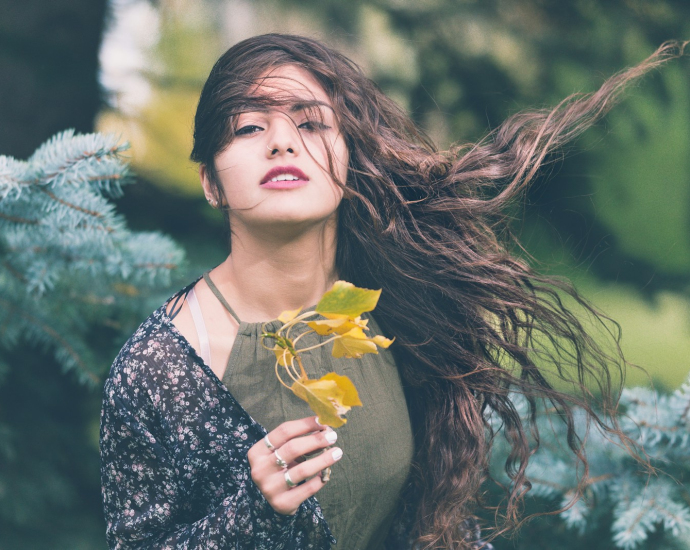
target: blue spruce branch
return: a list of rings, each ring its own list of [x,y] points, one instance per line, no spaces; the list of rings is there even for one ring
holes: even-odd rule
[[[170,285],[172,276],[183,260],[183,252],[172,240],[158,233],[136,233],[128,230],[124,218],[117,214],[110,199],[122,195],[122,186],[133,181],[124,154],[128,146],[118,142],[117,136],[98,134],[79,135],[70,129],[53,137],[44,144],[26,161],[0,155],[0,350],[26,344],[52,350],[62,367],[75,372],[82,381],[97,383],[104,367],[89,343],[89,332],[96,326],[126,329],[151,307],[150,297]]]
[[[588,423],[586,415],[578,410],[575,414],[576,431],[583,440],[590,467],[583,498],[572,504],[578,481],[573,457],[564,447],[566,425],[541,405],[537,420],[540,437],[540,448],[531,458],[526,472],[533,486],[529,495],[563,507],[571,506],[559,515],[569,529],[581,535],[609,521],[612,545],[625,550],[652,548],[648,543],[651,533],[662,531],[667,539],[681,545],[690,541],[690,494],[682,483],[690,477],[690,378],[671,395],[664,395],[649,388],[632,388],[623,390],[621,400],[622,413],[619,419],[623,432],[643,448],[656,472],[651,476],[628,455],[621,441],[612,441]],[[508,450],[507,442],[500,435],[501,427],[493,416],[487,419],[497,433],[492,453],[492,475],[504,483],[508,482],[503,469]],[[512,400],[517,410],[527,419],[526,399],[514,394]],[[528,526],[523,531],[523,535],[529,537]]]

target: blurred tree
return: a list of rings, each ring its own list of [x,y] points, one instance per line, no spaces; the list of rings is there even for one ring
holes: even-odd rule
[[[3,550],[31,548],[79,549],[85,540],[98,541],[103,539],[103,523],[98,512],[98,454],[89,437],[97,410],[94,406],[94,394],[63,376],[52,355],[39,348],[23,345],[11,352],[5,349],[0,354],[0,416],[0,529]],[[108,0],[0,0],[0,120],[0,154],[26,158],[44,141],[57,132],[70,127],[89,132],[102,102],[98,78],[98,56]]]
[[[160,0],[157,16],[158,39],[152,47],[142,52],[146,59],[145,68],[137,73],[145,78],[150,90],[150,97],[145,105],[122,110],[116,100],[100,113],[97,127],[104,131],[117,131],[132,137],[134,162],[137,172],[168,192],[189,197],[202,197],[196,166],[189,159],[192,143],[193,117],[201,88],[222,47],[216,7],[206,2],[182,2],[174,0]]]
[[[514,547],[519,549],[548,548],[606,548],[630,550],[683,549],[690,543],[690,496],[687,485],[690,468],[690,425],[687,420],[690,409],[690,377],[672,395],[664,395],[645,387],[627,388],[622,392],[621,403],[624,413],[619,419],[622,431],[645,452],[652,466],[659,469],[653,475],[630,457],[624,444],[615,437],[613,442],[591,424],[581,410],[575,410],[574,427],[585,448],[589,464],[583,498],[572,503],[582,472],[571,453],[564,449],[566,434],[565,423],[552,405],[536,402],[540,438],[531,442],[533,453],[526,471],[532,485],[527,500],[530,514],[567,507],[554,522],[554,517],[540,517],[527,524]],[[496,435],[492,448],[492,476],[504,485],[511,483],[504,468],[510,463],[508,437],[500,421],[489,414],[487,418]],[[531,413],[531,408],[524,396],[512,395],[512,401],[525,420]],[[513,547],[508,540],[499,538],[495,543],[497,550],[506,550]],[[494,521],[494,511],[486,510],[487,521]],[[498,502],[498,491],[493,495],[493,502]]]
[[[0,153],[26,159],[42,142],[54,134],[67,128],[73,128],[81,132],[91,131],[95,117],[102,104],[100,87],[98,81],[98,54],[105,22],[108,0],[0,0],[0,113]]]
[[[11,350],[3,345],[0,354],[0,536],[3,550],[33,548],[72,549],[104,547],[104,527],[100,507],[97,437],[100,392],[80,386],[62,375],[59,362],[53,357],[51,341],[62,336],[74,304],[65,303],[66,310],[57,307],[54,313],[64,315],[63,322],[51,327],[56,333],[36,340],[37,332],[24,323],[32,311],[32,298],[26,296],[22,306],[15,303],[23,293],[6,295],[3,291],[0,309],[2,339],[15,338],[22,343]],[[0,153],[25,159],[52,134],[70,127],[83,132],[90,131],[103,101],[98,79],[100,42],[106,21],[108,0],[0,0],[0,134]],[[83,366],[100,377],[123,338],[115,325],[78,317],[70,319],[85,332],[89,343]],[[3,285],[21,273],[4,265],[0,275]],[[7,247],[3,240],[0,252],[6,261]],[[64,343],[79,346],[71,337]],[[12,231],[3,226],[3,238]],[[7,204],[7,197],[2,193],[3,209]]]
[[[690,4],[682,0],[634,0],[555,2],[537,0],[435,1],[381,0],[343,4],[335,0],[287,0],[295,8],[315,10],[328,26],[336,26],[340,36],[360,43],[371,66],[372,78],[406,107],[417,122],[427,129],[443,148],[452,142],[476,141],[518,109],[553,105],[574,92],[591,90],[607,76],[644,58],[664,40],[690,38]],[[579,146],[586,152],[565,159],[554,177],[529,189],[528,230],[543,242],[527,247],[544,259],[551,259],[555,248],[570,249],[567,270],[584,261],[599,278],[631,283],[649,294],[664,289],[687,290],[690,279],[690,101],[690,73],[686,59],[667,68],[609,117],[608,126],[590,132]],[[544,234],[555,241],[544,245]]]
[[[144,67],[137,72],[137,76],[145,78],[149,91],[149,99],[145,104],[122,109],[119,101],[111,101],[99,114],[97,128],[101,131],[122,134],[132,143],[132,163],[141,181],[117,202],[118,206],[130,220],[133,228],[144,230],[161,230],[171,235],[189,251],[191,261],[206,267],[223,259],[226,247],[226,237],[221,213],[208,207],[199,184],[198,169],[189,159],[192,143],[193,115],[203,83],[222,47],[218,13],[220,3],[190,2],[175,0],[158,0],[156,14],[157,23],[155,32],[158,36],[152,47],[143,49]],[[164,204],[165,208],[151,208],[150,204]]]
[[[121,154],[127,147],[117,144],[117,137],[96,135],[74,136],[72,131],[60,134],[38,150],[27,162],[0,155],[0,361],[5,377],[0,382],[0,530],[3,534],[3,548],[25,548],[29,539],[33,548],[72,548],[70,541],[84,526],[100,547],[105,539],[100,511],[97,435],[100,392],[89,392],[59,374],[70,369],[89,389],[98,388],[119,345],[162,299],[183,256],[176,244],[157,234],[128,232],[123,219],[115,213],[109,199],[121,193],[121,186],[130,179]]]

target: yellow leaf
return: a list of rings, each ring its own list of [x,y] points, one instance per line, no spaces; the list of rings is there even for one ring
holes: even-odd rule
[[[378,334],[372,338],[368,337],[359,327],[355,327],[340,338],[336,339],[333,343],[332,356],[338,358],[342,357],[351,358],[360,358],[363,354],[368,353],[378,354],[377,346],[388,348],[393,341]]]
[[[362,328],[356,326],[347,332],[343,334],[343,337],[348,338],[353,338],[363,340],[368,339],[368,336],[364,332]]]
[[[338,358],[342,357],[351,358],[359,358],[366,353],[378,353],[376,344],[364,335],[360,328],[356,328],[334,341],[332,353],[333,357]]]
[[[362,406],[358,393],[354,385],[348,377],[339,375],[335,373],[329,373],[318,380],[302,379],[292,385],[292,390],[295,395],[308,403],[313,412],[317,414],[319,422],[335,428],[345,425],[346,419],[342,417],[354,406]]]
[[[324,336],[334,333],[343,329],[340,327],[350,325],[347,318],[341,318],[337,319],[333,319],[310,321],[306,324],[318,334]]]
[[[351,339],[347,338],[341,338],[334,342],[332,353],[333,357],[338,358],[342,357],[349,358],[361,358],[363,354],[368,353],[379,354],[376,345],[372,342],[368,340]]]
[[[293,310],[291,310],[283,311],[278,318],[278,320],[285,324],[294,319],[299,313],[302,309],[301,306],[300,308]]]
[[[377,335],[370,339],[376,344],[376,345],[385,349],[387,348],[394,342],[395,338],[391,339],[389,339],[381,335]]]
[[[362,320],[359,316],[355,319],[350,319],[346,317],[341,317],[341,318],[321,320],[307,322],[307,325],[314,330],[318,334],[324,336],[332,334],[344,334],[356,327],[360,327],[365,328],[369,320]]]
[[[368,324],[369,320],[367,319],[362,320],[359,316],[352,320],[353,324],[354,324],[362,328],[366,328]]]
[[[273,349],[274,352],[278,361],[281,366],[286,367],[293,364],[294,357],[290,350],[276,345]]]
[[[330,319],[345,317],[353,319],[365,312],[371,311],[375,308],[382,290],[371,290],[359,288],[351,283],[344,281],[337,281],[329,291],[325,293],[317,305],[315,311],[320,314]]]

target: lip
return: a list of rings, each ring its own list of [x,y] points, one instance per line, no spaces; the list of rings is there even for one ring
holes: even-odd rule
[[[308,183],[309,179],[299,168],[291,165],[285,166],[276,166],[267,172],[262,179],[260,184],[263,188],[274,189],[289,189],[303,186]],[[268,181],[281,174],[289,174],[298,178],[298,180]]]

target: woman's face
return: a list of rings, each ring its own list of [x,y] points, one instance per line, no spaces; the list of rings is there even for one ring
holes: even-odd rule
[[[308,229],[335,217],[343,192],[334,182],[328,170],[327,148],[331,150],[334,172],[343,184],[347,176],[348,153],[344,140],[338,129],[328,96],[312,75],[300,67],[288,65],[271,70],[262,77],[253,91],[256,95],[267,96],[287,102],[269,110],[243,113],[238,117],[235,136],[231,143],[215,157],[215,165],[234,233],[240,224],[251,231],[272,230],[294,231]],[[319,117],[301,105],[305,102],[322,102]],[[207,196],[213,195],[206,171],[202,165],[201,178]]]

